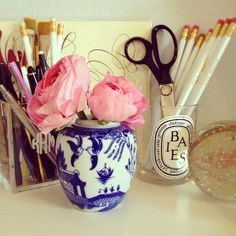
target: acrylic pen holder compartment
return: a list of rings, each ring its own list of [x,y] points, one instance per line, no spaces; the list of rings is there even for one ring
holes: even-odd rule
[[[38,154],[36,148],[32,149],[32,142],[33,144],[38,136],[39,138],[40,133],[30,122],[26,114],[22,111],[17,112],[12,109],[12,104],[0,100],[0,110],[1,114],[0,119],[0,183],[7,189],[13,192],[18,192],[26,190],[54,185],[59,183],[57,173],[53,151],[47,154]]]

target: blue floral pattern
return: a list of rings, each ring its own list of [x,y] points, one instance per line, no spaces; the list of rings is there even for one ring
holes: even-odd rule
[[[75,125],[66,128],[58,134],[57,145],[57,159],[60,181],[66,195],[70,201],[81,209],[97,211],[106,211],[112,209],[121,202],[129,188],[130,183],[135,171],[136,161],[136,140],[132,130],[126,126],[120,125],[114,127],[102,128],[88,128],[80,127]]]

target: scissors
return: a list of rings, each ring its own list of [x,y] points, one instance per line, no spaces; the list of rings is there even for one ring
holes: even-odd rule
[[[126,42],[124,50],[126,58],[131,62],[135,64],[144,64],[149,67],[158,82],[160,87],[161,97],[161,106],[174,106],[174,102],[173,83],[170,74],[170,70],[172,66],[175,62],[177,57],[178,50],[177,41],[175,36],[171,29],[164,25],[157,25],[152,29],[151,38],[151,42],[141,37],[134,37],[130,39]],[[159,46],[157,37],[158,33],[163,30],[167,31],[170,35],[173,41],[174,47],[173,55],[168,63],[162,63],[159,53]],[[135,59],[130,55],[128,50],[131,43],[136,43],[134,42],[139,42],[143,45],[145,49],[145,53],[143,59]]]

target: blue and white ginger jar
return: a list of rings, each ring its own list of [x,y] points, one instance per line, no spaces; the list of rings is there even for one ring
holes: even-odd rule
[[[107,211],[117,206],[122,200],[129,189],[135,171],[137,147],[135,135],[129,127],[116,123],[109,123],[105,125],[98,124],[96,120],[80,120],[77,124],[64,128],[58,135],[56,143],[57,159],[59,174],[59,178],[64,191],[66,195],[74,206],[78,206],[80,209],[88,211]]]

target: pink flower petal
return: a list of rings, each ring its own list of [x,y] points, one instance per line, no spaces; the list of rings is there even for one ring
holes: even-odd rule
[[[121,123],[123,124],[130,127],[131,128],[135,128],[143,125],[145,122],[141,114],[137,114],[139,115],[132,116],[128,118],[128,119]]]
[[[141,126],[145,122],[141,114],[148,106],[148,102],[142,94],[131,82],[127,80],[123,77],[118,77],[107,74],[104,80],[103,80],[96,85],[93,90],[88,96],[88,103],[92,113],[97,119],[101,120],[110,121],[121,122],[133,127]]]
[[[62,117],[62,115],[58,114],[52,114],[48,116],[38,124],[38,128],[40,129],[43,134],[47,134],[48,133],[52,130],[56,128],[59,128],[66,124],[67,124],[72,121],[73,117],[74,116],[67,118]]]
[[[88,69],[84,59],[78,55],[73,55],[71,56],[65,57],[60,60],[51,68],[46,72],[42,80],[37,84],[35,92],[30,101],[28,102],[27,109],[28,114],[36,126],[37,126],[45,133],[68,123],[77,112],[85,109],[87,104],[86,97],[89,88],[90,78]]]

